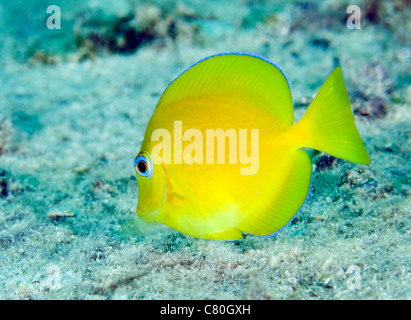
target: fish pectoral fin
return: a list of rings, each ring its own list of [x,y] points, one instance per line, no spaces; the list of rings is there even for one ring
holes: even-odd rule
[[[300,210],[308,196],[312,174],[312,168],[311,161],[307,153],[303,150],[298,150],[284,161],[278,169],[279,172],[284,172],[277,184],[279,184],[266,205],[256,212],[242,221],[239,227],[242,232],[248,233],[259,236],[271,236],[275,234],[292,220]]]
[[[165,175],[166,181],[166,186],[167,190],[165,202],[169,204],[173,204],[175,205],[185,200],[184,196],[176,190],[170,176],[169,176],[168,172],[165,167],[164,163],[162,163],[163,171]]]
[[[185,197],[182,195],[176,192],[169,192],[171,193],[167,193],[166,202],[167,204],[172,206],[177,207],[183,204],[184,201],[185,203]]]
[[[209,234],[207,234],[202,238],[207,239],[226,240],[238,240],[243,238],[243,235],[241,231],[237,228],[230,228],[226,230],[223,230],[225,231]]]

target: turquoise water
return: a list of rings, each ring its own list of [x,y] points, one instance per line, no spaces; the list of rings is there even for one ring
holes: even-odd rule
[[[356,1],[361,13],[361,29],[348,29],[347,24],[349,1],[233,1],[204,2],[194,1],[66,1],[60,4],[60,29],[47,28],[49,1],[10,1],[0,6],[0,299],[410,299],[410,232],[411,45],[411,10],[406,1]],[[163,91],[171,80],[196,61],[209,55],[228,51],[241,51],[262,55],[279,65],[287,76],[293,97],[296,119],[300,118],[325,79],[337,65],[341,65],[355,116],[356,123],[372,161],[370,166],[357,165],[312,151],[310,155],[314,165],[313,186],[310,198],[295,220],[277,236],[265,239],[249,236],[240,241],[210,241],[189,237],[165,227],[149,235],[128,238],[116,235],[117,228],[135,217],[138,191],[133,162],[140,147],[146,126]]]

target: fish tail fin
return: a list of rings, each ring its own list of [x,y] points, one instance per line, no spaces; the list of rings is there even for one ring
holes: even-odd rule
[[[296,125],[297,139],[301,142],[301,146],[315,149],[352,162],[362,164],[370,164],[371,162],[355,124],[353,115],[347,92],[342,75],[341,68],[337,67],[330,75],[325,82],[302,118]]]

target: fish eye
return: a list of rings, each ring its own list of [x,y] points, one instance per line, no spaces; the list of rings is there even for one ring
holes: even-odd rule
[[[134,163],[135,167],[136,170],[139,175],[143,177],[147,177],[151,178],[153,169],[152,162],[150,156],[144,153],[140,153],[136,158]]]
[[[138,162],[137,167],[138,171],[143,174],[148,170],[148,166],[146,162],[143,160],[142,160]]]

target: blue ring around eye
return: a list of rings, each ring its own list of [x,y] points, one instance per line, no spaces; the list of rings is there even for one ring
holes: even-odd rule
[[[144,173],[139,171],[140,170],[136,170],[140,176],[145,177],[151,178],[153,174],[153,167],[152,160],[150,156],[150,155],[143,153],[145,154],[141,154],[138,156],[137,157],[134,162],[134,167],[136,168],[138,163],[141,161],[142,161],[147,165],[147,169]]]

